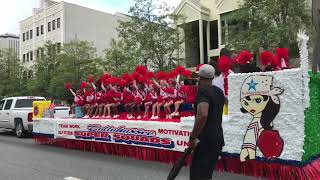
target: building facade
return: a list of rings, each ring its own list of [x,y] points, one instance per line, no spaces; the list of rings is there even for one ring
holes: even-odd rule
[[[103,51],[110,46],[110,43],[113,38],[117,38],[118,35],[116,29],[120,20],[124,21],[128,19],[128,17],[122,14],[117,13],[113,15],[62,1],[61,2],[57,2],[49,0],[40,0],[40,7],[33,10],[33,16],[30,17],[20,22],[20,58],[24,67],[31,68],[35,61],[35,59],[41,56],[41,49],[48,40],[58,45],[69,42],[75,39],[87,41],[93,43],[93,44],[97,50],[98,56],[103,55]]]
[[[228,25],[227,18],[230,13],[238,9],[240,4],[243,0],[182,0],[177,8],[176,7],[175,13],[183,16],[187,19],[183,22],[184,32],[188,31],[192,37],[192,42],[184,43],[184,51],[183,55],[186,60],[186,66],[190,67],[194,67],[200,63],[206,63],[211,60],[217,59],[219,55],[220,51],[225,45],[227,32],[225,30]]]
[[[17,36],[13,34],[7,34],[9,33],[1,35],[0,36],[0,50],[8,50],[10,54],[11,53],[18,57],[19,59],[19,36]]]

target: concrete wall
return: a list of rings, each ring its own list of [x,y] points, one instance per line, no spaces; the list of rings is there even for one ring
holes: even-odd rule
[[[64,3],[65,11],[65,23],[64,21],[65,29],[65,35],[64,33],[65,42],[69,42],[74,39],[77,38],[81,40],[85,40],[93,43],[97,50],[98,55],[104,55],[104,50],[110,46],[111,39],[119,37],[117,32],[115,28],[119,25],[118,20],[127,20],[127,18],[122,17],[94,10],[79,6],[76,6],[68,3]]]

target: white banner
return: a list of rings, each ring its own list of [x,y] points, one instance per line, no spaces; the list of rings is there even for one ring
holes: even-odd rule
[[[137,121],[117,120],[97,120],[89,119],[91,120],[77,119],[42,119],[34,121],[34,133],[54,135],[55,138],[72,139],[80,140],[101,142],[122,144],[147,147],[161,149],[183,152],[187,145],[192,127],[190,126],[183,126],[182,123],[162,122]]]

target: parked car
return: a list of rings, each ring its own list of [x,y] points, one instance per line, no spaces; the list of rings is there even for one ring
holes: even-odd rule
[[[27,132],[31,133],[33,128],[33,114],[32,109],[34,100],[35,101],[43,101],[47,100],[43,97],[25,96],[21,97],[11,97],[5,98],[0,101],[0,127],[3,128],[15,130],[16,136],[20,138],[25,136]],[[56,107],[55,108],[55,117],[68,117],[69,115],[69,107],[62,107],[58,106]]]

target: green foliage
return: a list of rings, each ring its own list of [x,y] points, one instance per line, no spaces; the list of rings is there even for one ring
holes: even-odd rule
[[[44,52],[42,56],[38,59],[37,58],[36,64],[33,69],[35,70],[35,77],[28,82],[28,91],[33,95],[39,95],[47,97],[49,96],[53,96],[57,98],[62,99],[68,100],[72,99],[72,95],[64,90],[64,82],[71,82],[74,86],[74,88],[78,88],[81,80],[86,80],[89,75],[97,76],[102,74],[104,70],[104,63],[102,59],[96,56],[96,50],[93,45],[85,41],[74,40],[69,43],[64,44],[59,53],[57,50],[56,45],[51,42],[47,42],[43,48]]]
[[[11,50],[8,49],[4,50],[0,50],[0,77],[1,81],[0,82],[0,98],[11,96],[13,96],[22,95],[24,91],[25,86],[26,86],[25,82],[22,77],[22,66],[20,66],[20,64],[19,60],[15,54],[11,51]]]
[[[106,55],[108,63],[114,64],[127,53],[125,51],[129,50],[129,53],[133,53],[133,59],[130,55],[124,58],[134,62],[123,65],[124,69],[119,71],[126,71],[126,69],[130,69],[131,64],[139,63],[152,68],[155,70],[164,70],[172,68],[180,61],[178,54],[182,43],[184,43],[184,39],[177,25],[177,21],[181,22],[182,17],[177,15],[173,14],[173,8],[165,4],[160,4],[158,0],[135,0],[135,4],[131,7],[129,12],[132,16],[129,21],[121,21],[118,28],[119,36],[122,39],[118,42],[113,42],[113,47],[107,50]],[[115,48],[123,48],[117,51]],[[121,62],[126,61],[122,59]]]
[[[106,51],[106,57],[105,55],[106,63],[106,70],[116,76],[120,75],[126,72],[132,72],[135,68],[138,63],[139,65],[139,55],[140,55],[138,50],[132,46],[128,46],[123,40],[117,40],[119,41],[112,40],[111,44],[111,48]]]
[[[297,55],[298,51],[296,40],[299,28],[305,28],[309,31],[311,24],[311,10],[307,5],[308,0],[244,0],[244,2],[239,10],[234,12],[228,20],[228,24],[232,24],[228,28],[228,46],[239,50],[246,49],[257,51],[261,47],[265,49],[273,49],[277,47],[288,47],[292,50],[291,54]]]

